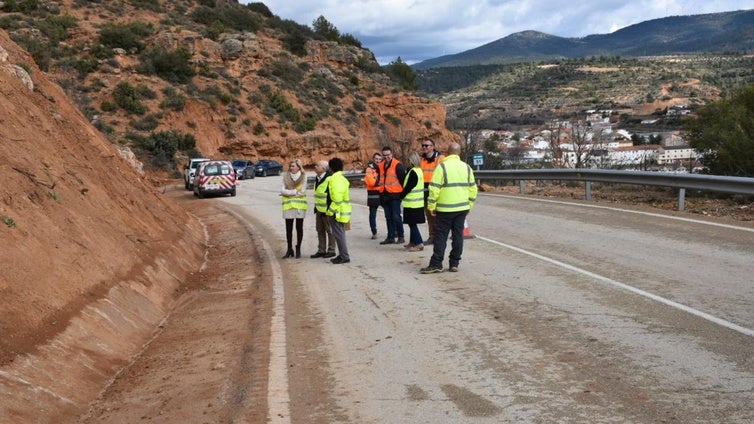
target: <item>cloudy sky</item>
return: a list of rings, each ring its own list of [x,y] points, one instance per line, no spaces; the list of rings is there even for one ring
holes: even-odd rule
[[[323,16],[343,34],[348,33],[360,40],[363,46],[371,50],[383,66],[399,57],[405,62],[411,64],[444,55],[457,53],[477,47],[520,31],[534,30],[562,37],[581,37],[592,34],[607,34],[627,26],[648,20],[676,15],[689,15],[750,9],[754,9],[754,0],[606,0],[588,1],[546,0],[285,0],[261,0],[276,16],[310,26],[319,15]]]

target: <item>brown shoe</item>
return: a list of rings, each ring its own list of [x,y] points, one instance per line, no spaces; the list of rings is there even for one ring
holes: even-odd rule
[[[407,250],[412,252],[423,251],[424,249],[424,245],[422,244],[417,244],[419,245],[414,245],[408,248],[407,249]]]
[[[395,244],[396,243],[394,239],[388,238],[387,238],[379,243],[381,245],[391,244]]]
[[[401,237],[397,239],[396,243],[401,244],[405,243],[405,239],[402,237]]]
[[[414,244],[409,242],[409,243],[403,245],[403,247],[407,249],[412,247],[416,245]]]

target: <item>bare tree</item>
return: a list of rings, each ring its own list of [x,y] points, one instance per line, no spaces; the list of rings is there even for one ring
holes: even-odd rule
[[[582,168],[594,162],[594,159],[598,159],[604,156],[606,152],[600,141],[599,142],[601,133],[595,136],[589,129],[589,126],[582,121],[572,121],[570,142],[572,150],[575,156],[575,168]],[[596,138],[597,142],[593,142]]]
[[[564,135],[564,125],[562,122],[558,122],[556,127],[551,127],[547,142],[548,144],[547,149],[551,159],[551,163],[554,168],[562,168],[567,166],[566,160],[565,160],[561,146],[562,139]]]

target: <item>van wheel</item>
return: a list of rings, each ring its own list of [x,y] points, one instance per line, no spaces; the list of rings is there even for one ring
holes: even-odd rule
[[[230,192],[231,197],[235,197],[236,195],[236,189],[234,188],[231,192],[231,194]]]
[[[184,181],[185,185],[185,190],[190,190],[190,188],[188,182]]]

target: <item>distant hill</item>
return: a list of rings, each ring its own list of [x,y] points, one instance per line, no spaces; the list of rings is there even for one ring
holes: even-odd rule
[[[519,32],[473,49],[424,61],[412,66],[416,71],[434,68],[479,65],[494,65],[533,61],[606,55],[613,56],[650,56],[674,54],[738,52],[754,52],[754,9],[730,12],[685,16],[674,16],[647,21],[624,28],[609,34],[591,35],[581,38],[565,38],[534,31]]]

